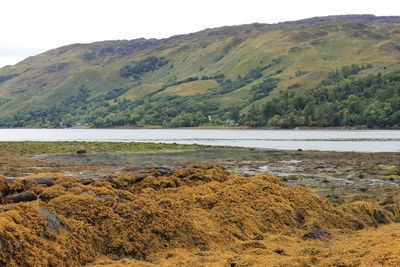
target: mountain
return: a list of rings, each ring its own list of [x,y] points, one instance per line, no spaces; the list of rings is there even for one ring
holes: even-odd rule
[[[320,17],[276,24],[255,24],[223,27],[162,39],[145,39],[106,41],[87,44],[74,44],[54,49],[26,59],[18,64],[0,69],[0,127],[36,126],[61,127],[78,125],[99,126],[149,125],[172,126],[185,126],[238,124],[254,126],[332,126],[349,125],[392,126],[400,124],[400,73],[400,17],[379,17],[371,15],[345,15],[339,16]]]

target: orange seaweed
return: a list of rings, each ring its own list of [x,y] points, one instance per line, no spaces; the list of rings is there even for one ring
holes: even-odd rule
[[[400,263],[393,250],[400,247],[400,231],[391,224],[387,226],[393,236],[390,240],[391,248],[387,247],[377,233],[384,230],[367,228],[399,221],[400,194],[397,192],[378,203],[361,201],[335,207],[326,199],[301,186],[288,187],[272,174],[244,177],[235,175],[218,166],[199,166],[195,168],[165,170],[157,169],[113,175],[101,180],[76,178],[59,175],[53,185],[42,186],[35,183],[23,183],[24,177],[11,184],[0,178],[1,201],[4,208],[0,213],[0,265],[19,266],[41,265],[46,266],[76,266],[83,265],[102,266],[149,266],[153,265],[178,266],[257,266],[267,263],[271,266],[302,266],[316,265],[327,266],[340,262],[345,266],[356,266],[365,261],[355,256],[363,253],[351,245],[360,244],[371,234],[379,253],[366,248],[371,262],[387,264]],[[316,228],[330,229],[334,238],[327,240],[302,240],[303,234]],[[9,196],[27,190],[33,191],[39,196],[36,201],[12,203]],[[350,242],[352,233],[356,233],[357,240]],[[348,256],[349,250],[355,250],[354,255]],[[48,177],[48,173],[34,177]]]

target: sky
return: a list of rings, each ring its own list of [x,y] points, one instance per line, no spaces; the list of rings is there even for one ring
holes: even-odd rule
[[[312,0],[241,0],[148,0],[144,1],[134,0],[22,0],[1,0],[0,5],[0,67],[10,64],[14,64],[26,58],[46,51],[50,49],[74,43],[88,43],[97,41],[142,38],[164,38],[179,34],[195,32],[206,28],[253,23],[274,23],[319,16],[346,14],[373,14],[381,16],[394,15],[400,15],[400,0],[364,0],[338,0],[334,1]]]

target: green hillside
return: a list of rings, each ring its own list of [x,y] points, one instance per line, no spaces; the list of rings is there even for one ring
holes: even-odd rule
[[[55,49],[27,59],[15,65],[0,69],[0,127],[38,126],[59,127],[82,125],[101,127],[133,125],[140,126],[186,126],[238,124],[252,126],[344,126],[348,125],[391,126],[400,125],[400,17],[377,17],[370,15],[350,15],[315,18],[276,24],[254,24],[207,29],[200,32],[163,39],[144,39],[96,42],[91,44],[75,44]]]

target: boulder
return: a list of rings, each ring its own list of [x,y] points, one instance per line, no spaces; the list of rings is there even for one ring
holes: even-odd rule
[[[314,229],[310,232],[309,232],[303,235],[303,239],[314,239],[325,240],[330,239],[333,237],[330,231],[324,229],[317,228],[315,229]]]
[[[60,222],[56,214],[46,209],[39,206],[36,206],[35,209],[40,213],[44,215],[49,226],[51,232],[54,234],[58,235],[59,233],[59,229],[60,227],[66,229],[67,229],[66,225]]]
[[[30,191],[26,191],[21,193],[15,194],[12,197],[12,201],[15,203],[24,202],[28,202],[33,201],[37,199],[37,195]]]
[[[54,181],[58,178],[54,177],[41,177],[39,178],[25,178],[24,180],[25,184],[27,182],[35,182],[40,185],[43,185],[50,186],[54,185]]]

